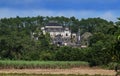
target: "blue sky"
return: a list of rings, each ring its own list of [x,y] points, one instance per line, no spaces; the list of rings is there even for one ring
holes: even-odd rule
[[[116,21],[119,16],[120,18],[120,3],[119,5],[120,1],[118,0],[0,0],[0,18],[9,17],[7,18],[12,17],[21,16],[19,17],[31,16],[29,17],[41,15],[42,16],[64,16],[68,17],[75,16],[75,17],[80,19],[83,18],[95,17],[99,17],[109,20]]]

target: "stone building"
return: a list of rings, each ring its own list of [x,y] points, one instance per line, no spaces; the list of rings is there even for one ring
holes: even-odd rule
[[[76,45],[74,44],[78,41],[75,40],[77,40],[77,36],[76,33],[71,33],[71,30],[69,28],[54,22],[51,22],[49,23],[43,27],[41,27],[41,29],[43,32],[43,34],[49,33],[51,37],[52,41],[53,44],[62,45]]]

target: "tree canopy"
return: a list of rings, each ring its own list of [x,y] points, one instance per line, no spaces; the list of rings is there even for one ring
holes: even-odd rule
[[[99,18],[94,18],[82,19],[80,20],[74,17],[72,17],[68,18],[63,16],[59,17],[50,17],[46,16],[46,17],[41,16],[33,17],[21,17],[17,16],[16,18],[4,18],[0,19],[0,59],[22,60],[56,60],[65,61],[63,60],[72,61],[76,61],[74,60],[81,61],[86,61],[90,62],[91,65],[99,65],[106,64],[110,62],[116,62],[120,61],[120,18],[118,18],[118,20],[116,23]],[[64,26],[68,26],[71,30],[71,32],[77,33],[79,28],[82,36],[86,35],[85,34],[85,33],[89,33],[90,34],[89,38],[88,35],[86,40],[85,38],[87,37],[85,36],[83,43],[87,40],[88,46],[87,48],[73,48],[65,46],[59,47],[50,43],[50,37],[49,33],[45,35],[44,35],[40,29],[43,26],[49,22],[50,21],[56,21],[60,24]],[[37,40],[34,38],[32,38],[33,31],[35,33],[34,36],[34,37],[38,38]]]

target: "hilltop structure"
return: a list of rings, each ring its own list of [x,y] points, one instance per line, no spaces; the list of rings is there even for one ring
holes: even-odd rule
[[[41,29],[43,32],[43,34],[49,33],[52,40],[51,40],[53,44],[62,45],[70,46],[71,45],[77,45],[75,44],[79,41],[76,40],[78,40],[77,35],[76,33],[71,33],[71,30],[67,27],[54,22],[51,22],[49,23],[43,27],[41,27]],[[80,37],[79,35],[79,39],[80,41]]]
[[[91,33],[87,32],[86,32],[81,35],[80,30],[80,28],[77,33],[72,33],[69,27],[64,26],[59,24],[56,22],[50,22],[47,24],[43,26],[45,27],[41,27],[41,30],[44,35],[48,33],[49,33],[49,34],[51,38],[51,44],[54,44],[60,46],[71,46],[84,48],[88,46],[89,46],[89,38],[93,35]],[[36,40],[38,40],[38,39],[41,34],[39,31],[38,31],[31,33],[32,38]],[[37,30],[39,30],[38,28]]]

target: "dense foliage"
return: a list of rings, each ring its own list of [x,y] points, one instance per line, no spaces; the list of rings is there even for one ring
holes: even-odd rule
[[[62,16],[60,17],[45,17],[41,16],[35,17],[21,17],[17,16],[16,18],[4,18],[0,20],[0,59],[21,60],[45,60],[64,61],[85,61],[89,62],[92,66],[98,65],[107,64],[110,62],[116,62],[120,61],[120,50],[119,52],[120,46],[120,22],[120,18],[118,18],[118,22],[114,23],[110,21],[110,22],[100,18],[93,18],[83,19],[79,20],[74,17],[67,18]],[[87,32],[91,33],[92,35],[93,36],[89,37],[88,43],[89,43],[88,48],[74,48],[65,46],[61,47],[59,47],[55,45],[50,44],[50,38],[49,34],[43,35],[42,31],[40,29],[43,25],[47,24],[50,21],[56,21],[60,24],[70,27],[71,31],[77,33],[77,32],[80,27],[81,33],[81,35]],[[38,40],[34,39],[31,34],[34,32],[34,37],[38,37]]]

